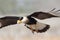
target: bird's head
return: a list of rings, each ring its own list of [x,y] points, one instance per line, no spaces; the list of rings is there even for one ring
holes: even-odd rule
[[[22,23],[27,23],[28,22],[28,18],[26,17],[20,17],[18,21],[17,19],[17,23],[19,24]]]

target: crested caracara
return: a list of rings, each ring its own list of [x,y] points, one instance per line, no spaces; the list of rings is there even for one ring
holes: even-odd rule
[[[43,20],[48,18],[52,18],[52,17],[59,17],[49,13],[46,12],[34,12],[34,13],[32,13],[31,15],[28,15],[28,16],[22,17],[19,20],[17,20],[17,23],[24,23],[26,27],[33,31],[32,32],[34,33],[34,32],[46,32],[50,28],[50,25],[47,24],[44,24],[44,23],[38,22],[38,20],[36,20],[37,19]],[[37,18],[35,19],[35,18]]]

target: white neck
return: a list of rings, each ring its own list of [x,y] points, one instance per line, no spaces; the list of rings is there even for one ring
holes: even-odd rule
[[[28,22],[28,18],[27,17],[23,17],[22,22],[24,23]]]

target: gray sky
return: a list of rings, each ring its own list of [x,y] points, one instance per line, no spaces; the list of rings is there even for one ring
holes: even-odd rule
[[[49,11],[54,8],[59,9],[60,9],[60,0],[0,0],[0,14],[4,15],[7,14],[18,14],[25,13],[29,13],[37,11]]]

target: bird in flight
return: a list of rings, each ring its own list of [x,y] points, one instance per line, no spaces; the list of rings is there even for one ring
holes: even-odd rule
[[[17,17],[17,16],[5,16],[5,17],[0,18],[0,28],[3,28],[10,25],[14,25],[14,24],[20,24],[20,23],[24,23],[25,25],[24,26],[25,26],[29,29],[34,33],[34,32],[37,32],[37,33],[39,32],[42,33],[42,32],[46,32],[50,28],[50,25],[44,23],[38,22],[38,20],[36,20],[36,19],[39,19],[39,20],[44,20],[44,19],[52,18],[52,17],[59,17],[59,16],[55,16],[55,15],[51,14],[49,12],[42,12],[41,10],[40,12],[35,12],[30,15],[28,15],[24,17]],[[35,19],[35,18],[37,18]]]
[[[28,15],[28,16],[22,17],[19,20],[17,20],[17,22],[19,25],[20,23],[24,23],[27,28],[29,28],[34,33],[34,32],[37,32],[37,33],[39,32],[42,33],[42,32],[46,32],[50,28],[50,25],[47,24],[44,24],[44,23],[38,22],[38,20],[36,20],[36,19],[39,19],[39,20],[44,20],[44,19],[52,18],[52,17],[59,17],[54,15],[46,12],[34,12],[34,13],[32,13],[31,15]],[[37,18],[35,19],[35,18]]]

